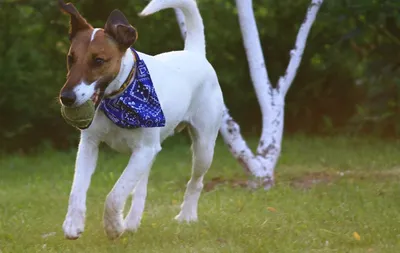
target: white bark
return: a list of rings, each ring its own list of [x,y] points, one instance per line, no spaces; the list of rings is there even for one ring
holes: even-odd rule
[[[284,77],[281,76],[278,82],[278,86],[284,96],[285,96],[297,73],[298,68],[301,62],[306,43],[307,37],[308,39],[309,32],[314,22],[319,9],[322,4],[324,0],[313,0],[308,8],[307,14],[300,28],[296,38],[295,47],[290,52],[291,58],[290,56],[290,61],[287,68]]]
[[[259,180],[256,181],[257,185],[268,189],[274,184],[274,169],[280,155],[284,124],[284,102],[285,96],[296,75],[299,66],[301,61],[309,32],[318,12],[324,0],[312,0],[307,12],[306,17],[301,26],[298,33],[294,49],[290,53],[290,60],[284,76],[281,76],[276,87],[273,87],[268,76],[253,10],[252,4],[252,0],[236,0],[241,31],[243,36],[243,41],[248,61],[252,81],[262,113],[262,131],[260,141],[255,155],[247,145],[240,132],[240,128],[230,115],[226,107],[220,132],[234,157],[239,161],[247,173],[250,173]],[[182,27],[184,27],[178,13],[176,13],[183,34],[185,33]]]

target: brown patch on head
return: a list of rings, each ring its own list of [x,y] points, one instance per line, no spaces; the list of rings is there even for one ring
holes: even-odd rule
[[[107,86],[119,73],[122,58],[128,48],[136,41],[137,37],[136,29],[131,26],[123,14],[119,10],[114,10],[110,15],[104,29],[97,29],[95,33],[93,27],[82,17],[74,6],[70,3],[66,4],[61,0],[59,2],[62,10],[70,15],[71,20],[70,33],[71,44],[67,59],[68,71],[67,80],[61,91],[61,101],[62,99],[62,94],[67,92],[71,93],[75,86],[83,82],[88,85],[90,85],[96,82],[95,89],[100,88],[102,93]]]
[[[70,72],[73,72],[74,66],[77,66],[78,72],[82,72],[80,77],[87,83],[91,83],[104,77],[114,78],[118,74],[120,67],[122,57],[124,53],[120,51],[118,45],[110,38],[105,33],[103,29],[99,29],[94,35],[93,40],[91,39],[95,30],[91,29],[92,30],[85,31],[78,34],[71,44],[69,55],[70,63]]]
[[[120,68],[122,58],[125,52],[121,51],[119,45],[105,33],[103,29],[94,30],[94,29],[78,31],[72,40],[67,59],[68,71],[67,80],[60,93],[73,90],[75,86],[83,82],[88,85],[95,85],[94,90],[100,89],[99,93],[103,93],[108,84],[118,75]]]

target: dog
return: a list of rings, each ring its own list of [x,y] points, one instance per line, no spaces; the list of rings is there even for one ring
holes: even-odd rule
[[[175,218],[178,222],[195,222],[198,217],[197,212],[198,202],[203,186],[203,178],[213,160],[215,144],[222,121],[224,106],[223,97],[215,70],[206,58],[204,27],[202,19],[195,0],[152,0],[139,15],[146,16],[167,8],[176,8],[182,10],[187,28],[184,50],[167,52],[152,56],[131,49],[139,34],[120,10],[113,10],[108,18],[104,28],[93,28],[72,4],[59,0],[60,9],[70,16],[70,26],[69,37],[71,43],[67,58],[68,71],[65,84],[60,90],[59,99],[62,105],[68,107],[77,107],[92,99],[96,106],[95,115],[89,127],[81,130],[73,181],[69,198],[68,209],[63,226],[64,235],[68,239],[78,239],[84,230],[86,207],[86,196],[97,161],[100,142],[104,142],[116,151],[130,154],[130,159],[125,169],[106,198],[103,217],[104,229],[108,238],[113,239],[117,238],[126,231],[136,231],[139,227],[145,204],[149,172],[156,156],[161,150],[161,144],[168,137],[173,135],[177,129],[187,128],[192,141],[192,168],[191,177],[187,184],[180,212]],[[123,86],[138,63],[138,58],[144,61],[150,74],[166,123],[156,127],[125,128],[116,124],[97,107],[105,97],[117,98],[126,87]],[[125,203],[131,193],[133,197],[132,206],[124,220],[123,213]]]

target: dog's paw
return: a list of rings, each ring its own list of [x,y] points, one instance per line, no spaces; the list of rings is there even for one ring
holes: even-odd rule
[[[116,239],[122,235],[125,230],[125,227],[122,218],[120,219],[109,219],[105,218],[104,221],[104,226],[105,232],[108,238],[111,239]]]
[[[73,240],[74,240],[78,239],[83,232],[84,230],[84,223],[85,217],[84,212],[78,211],[73,211],[75,212],[68,213],[65,220],[63,224],[63,228],[64,234],[66,239]]]
[[[141,221],[141,217],[137,216],[133,217],[129,217],[129,215],[125,220],[125,230],[129,232],[136,232],[140,226]]]
[[[181,211],[176,217],[175,215],[175,220],[176,220],[181,223],[184,222],[189,223],[193,222],[197,222],[198,218],[197,219],[197,214],[193,212],[189,213],[183,212]]]
[[[121,236],[125,230],[125,224],[123,220],[122,214],[116,214],[114,213],[110,214],[110,213],[106,211],[104,215],[104,229],[106,234],[109,239],[115,239]]]

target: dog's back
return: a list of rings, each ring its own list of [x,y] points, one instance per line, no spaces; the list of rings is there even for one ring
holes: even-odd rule
[[[222,116],[223,104],[222,93],[219,85],[217,76],[213,68],[206,58],[204,29],[203,22],[198,9],[194,0],[152,0],[139,15],[146,16],[166,8],[176,8],[181,9],[184,15],[187,28],[184,50],[163,53],[155,56],[141,55],[148,65],[150,71],[154,77],[153,81],[159,97],[161,104],[166,115],[167,123],[166,127],[162,131],[162,139],[172,133],[174,129],[181,121],[191,123],[196,114],[203,109],[209,111],[211,118],[214,112],[216,118]]]

